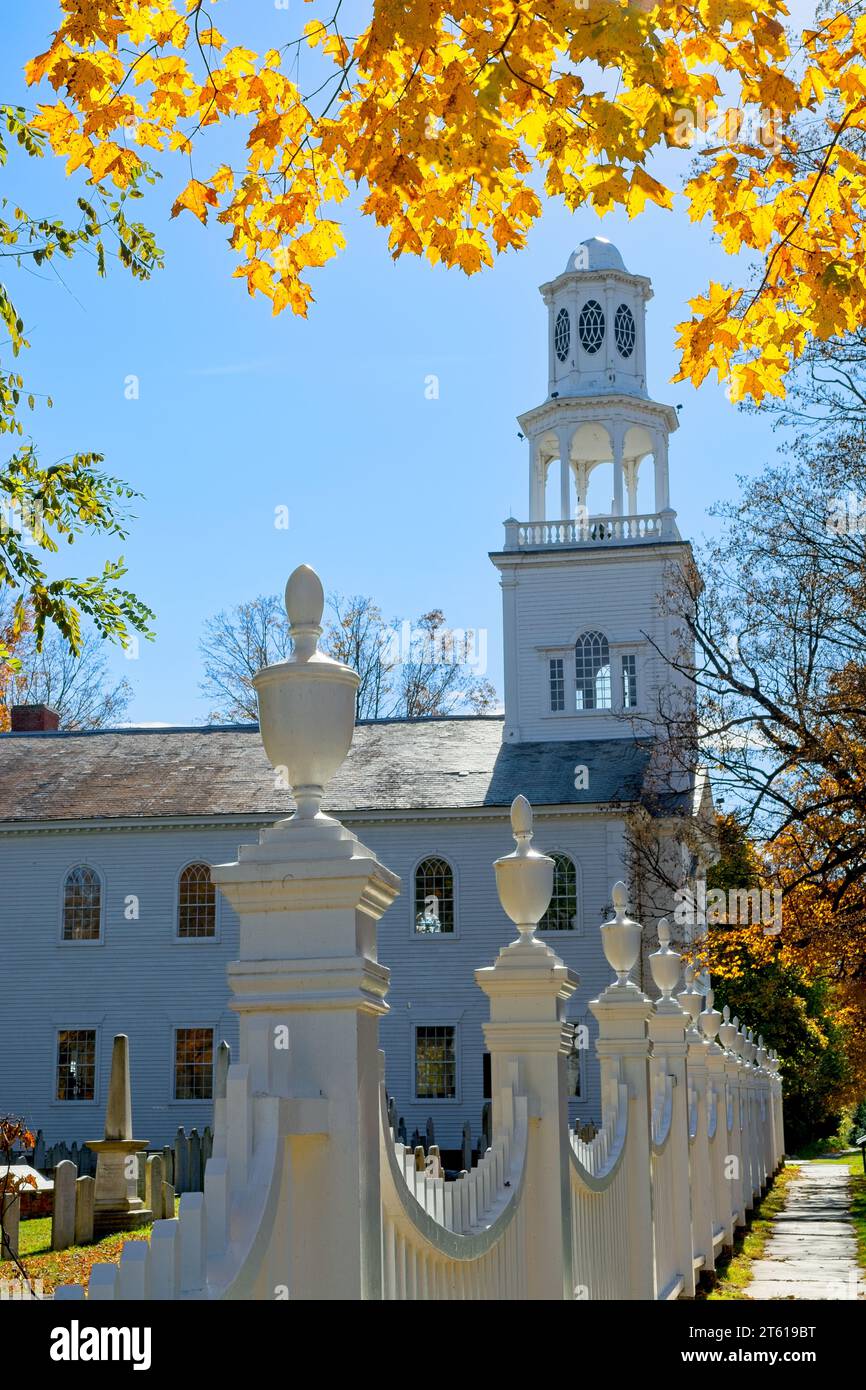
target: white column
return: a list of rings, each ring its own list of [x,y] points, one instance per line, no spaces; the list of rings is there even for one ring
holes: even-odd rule
[[[561,520],[567,521],[571,518],[570,481],[570,460],[571,444],[573,435],[572,431],[561,430],[557,431],[560,455],[560,509],[559,516]]]
[[[501,1095],[512,1082],[529,1101],[530,1122],[524,1181],[523,1208],[526,1287],[522,1297],[532,1300],[572,1300],[573,1295],[568,1115],[566,1058],[571,1050],[573,1030],[564,1017],[566,1003],[579,984],[579,978],[533,933],[551,898],[554,861],[531,850],[532,820],[530,804],[520,795],[512,805],[512,826],[519,849],[496,862],[497,887],[503,907],[520,932],[517,940],[501,949],[495,965],[475,971],[476,982],[490,1000],[491,1021],[482,1026],[492,1061],[493,1131],[502,1129]]]
[[[628,474],[627,482],[628,492],[628,515],[635,516],[637,512],[638,472],[639,462],[637,457],[629,461],[631,465]]]
[[[655,512],[659,513],[669,509],[670,505],[669,495],[668,444],[666,432],[658,431],[653,431],[654,451],[654,470]]]
[[[623,456],[625,425],[614,423],[607,426],[612,442],[613,472],[613,515],[621,517],[623,514],[623,497],[624,489],[623,466]]]
[[[529,520],[533,522],[540,522],[545,520],[545,481],[541,445],[540,441],[536,439],[530,442],[530,484],[529,505],[530,509]]]

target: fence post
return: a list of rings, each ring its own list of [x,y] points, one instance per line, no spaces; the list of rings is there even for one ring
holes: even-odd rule
[[[743,1197],[745,1209],[750,1212],[753,1208],[757,1191],[755,1146],[754,1141],[754,1094],[753,1073],[750,1062],[751,1048],[748,1037],[748,1030],[745,1025],[740,1025],[737,1042],[739,1062],[741,1137],[743,1164]]]
[[[711,1170],[708,1125],[708,1043],[699,1028],[699,1019],[703,1018],[701,1007],[704,995],[692,985],[694,973],[690,966],[686,973],[687,989],[678,995],[678,1001],[689,1015],[690,1021],[686,1034],[687,1052],[686,1070],[688,1083],[689,1125],[689,1166],[692,1209],[692,1246],[694,1258],[704,1261],[700,1267],[706,1275],[712,1274],[715,1268],[714,1247],[713,1175]]]
[[[719,1037],[724,1048],[726,1149],[725,1156],[725,1176],[729,1186],[729,1198],[732,1231],[745,1224],[745,1212],[742,1150],[740,1120],[740,1068],[736,1052],[738,1033],[738,1019],[730,1020],[729,1005],[724,1005],[723,1022],[719,1029]]]
[[[619,1082],[628,1087],[629,1111],[624,1162],[627,1168],[628,1213],[630,1265],[628,1273],[629,1299],[652,1300],[655,1296],[651,1178],[651,1142],[648,1065],[649,1043],[647,1025],[654,1008],[651,1000],[628,978],[640,953],[641,925],[626,916],[627,888],[619,881],[612,891],[615,916],[601,927],[603,949],[608,962],[617,974],[617,980],[588,1005],[599,1025],[596,1049],[600,1064],[603,1094],[611,1095]]]
[[[496,882],[503,909],[518,929],[518,939],[500,950],[496,964],[475,971],[475,979],[490,1001],[490,1021],[482,1026],[491,1061],[494,1134],[510,1125],[503,1100],[511,1084],[528,1099],[529,1127],[523,1200],[524,1208],[526,1299],[573,1299],[568,1116],[566,1058],[571,1050],[573,1029],[564,1019],[565,1006],[580,980],[534,932],[548,906],[553,888],[554,861],[532,849],[532,811],[526,798],[518,796],[511,807],[511,821],[517,850],[495,862]]]
[[[240,917],[240,958],[228,967],[232,1009],[240,1015],[240,1054],[256,1113],[255,1134],[268,1135],[274,1156],[274,1187],[268,1226],[247,1259],[234,1296],[273,1297],[276,1286],[289,1288],[293,1300],[381,1298],[381,1201],[379,1181],[379,1017],[385,1013],[389,971],[377,959],[377,922],[399,893],[399,881],[349,830],[320,810],[324,785],[344,761],[352,741],[358,674],[317,651],[325,593],[314,571],[301,565],[290,577],[285,592],[294,650],[291,659],[262,669],[255,677],[263,745],[275,771],[275,785],[293,788],[296,813],[261,833],[258,844],[242,846],[236,863],[213,866],[212,879]],[[230,1185],[234,1191],[231,1078],[230,1073],[227,1150]]]
[[[780,1062],[775,1050],[771,1050],[767,1062],[770,1072],[770,1092],[772,1104],[773,1152],[773,1162],[774,1172],[778,1170],[784,1158],[784,1131],[782,1101],[782,1084],[779,1072]]]
[[[732,1248],[734,1234],[726,1162],[728,1132],[727,1127],[727,1107],[724,1051],[716,1040],[723,1016],[714,1007],[714,991],[709,989],[706,996],[706,1008],[700,1016],[701,1027],[707,1041],[706,1060],[708,1087],[712,1087],[715,1104],[716,1128],[712,1143],[710,1180],[713,1197],[713,1212],[714,1234],[717,1220],[722,1232],[722,1242],[725,1247]]]
[[[649,1021],[649,1036],[652,1043],[651,1074],[663,1082],[667,1076],[672,1080],[670,1145],[673,1171],[674,1205],[672,1215],[674,1229],[671,1234],[677,1267],[683,1281],[682,1296],[693,1297],[695,1290],[689,1162],[689,1130],[686,1027],[691,1019],[671,992],[680,977],[681,956],[669,947],[669,928],[667,919],[662,919],[658,928],[660,950],[650,956],[650,965],[655,982],[662,992]]]

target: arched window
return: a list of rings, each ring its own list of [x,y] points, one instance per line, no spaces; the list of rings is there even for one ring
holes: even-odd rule
[[[101,920],[101,882],[98,872],[87,865],[81,864],[70,869],[65,878],[64,887],[62,939],[66,941],[90,941],[99,939]]]
[[[601,632],[587,632],[578,639],[575,649],[576,710],[611,709],[611,685],[609,645],[606,637]]]
[[[216,897],[209,866],[204,863],[193,863],[186,866],[180,876],[178,898],[178,936],[184,938],[203,938],[216,936]]]
[[[577,874],[575,863],[567,854],[551,850],[549,854],[555,863],[553,893],[548,908],[538,925],[538,931],[554,931],[577,930],[578,921]]]
[[[415,931],[419,934],[454,933],[454,885],[452,869],[446,860],[438,857],[430,857],[420,863],[415,872]]]

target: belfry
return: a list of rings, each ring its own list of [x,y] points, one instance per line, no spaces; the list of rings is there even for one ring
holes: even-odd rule
[[[569,257],[563,273],[540,288],[548,313],[548,395],[543,403],[517,417],[529,450],[528,519],[505,522],[505,548],[491,557],[503,577],[505,740],[513,742],[634,736],[621,717],[646,718],[661,685],[676,680],[665,658],[674,656],[674,623],[660,614],[658,601],[668,563],[682,564],[686,552],[670,502],[668,441],[678,424],[676,409],[652,400],[647,389],[645,311],[653,292],[648,278],[628,271],[618,250],[603,237],[585,240]]]

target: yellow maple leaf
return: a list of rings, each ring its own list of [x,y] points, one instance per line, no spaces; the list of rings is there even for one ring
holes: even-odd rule
[[[173,204],[171,211],[171,216],[176,218],[183,209],[189,210],[197,216],[202,223],[206,223],[208,214],[208,206],[216,206],[218,201],[216,192],[212,187],[195,179],[191,179]]]

